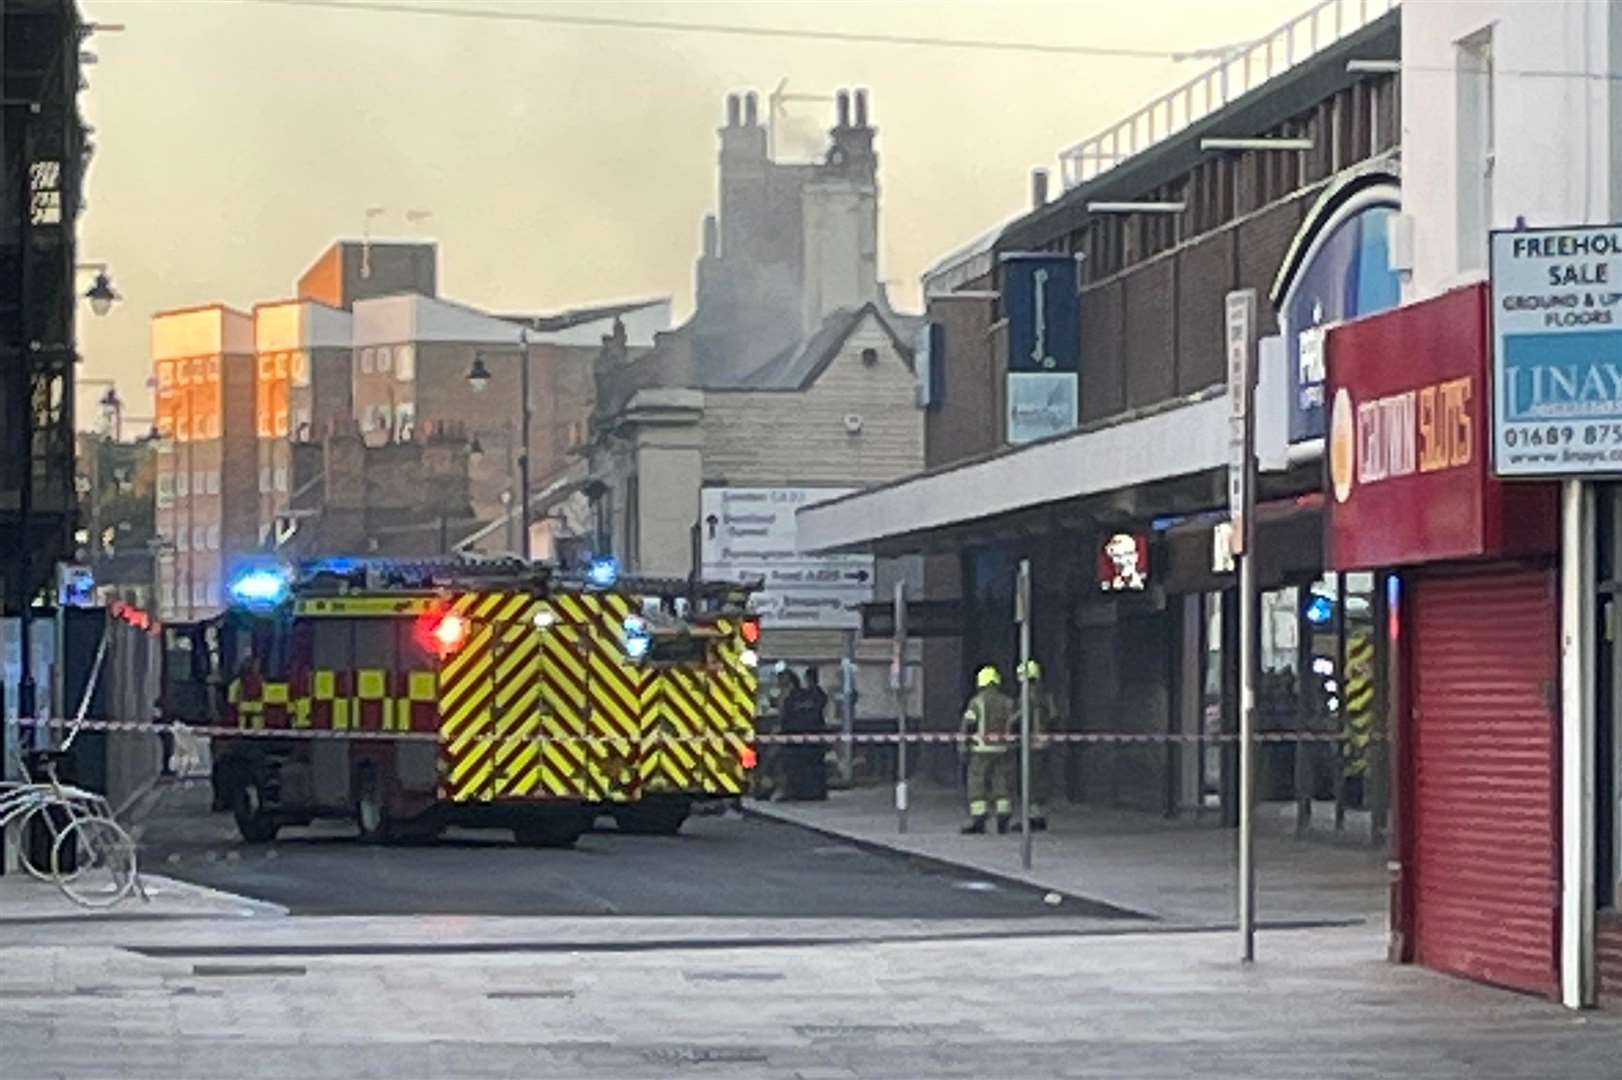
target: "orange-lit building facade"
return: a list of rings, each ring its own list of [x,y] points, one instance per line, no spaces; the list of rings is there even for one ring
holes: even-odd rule
[[[350,418],[352,401],[350,313],[308,299],[261,303],[254,308],[256,388],[255,429],[257,444],[258,539],[260,546],[273,545],[277,518],[285,513],[296,485],[293,462],[293,443],[319,441]]]
[[[257,540],[258,507],[254,495],[257,396],[252,316],[219,304],[155,314],[151,329],[158,434],[155,523],[158,544],[157,597],[160,619],[190,620],[216,612],[222,603],[229,553],[250,550]]]

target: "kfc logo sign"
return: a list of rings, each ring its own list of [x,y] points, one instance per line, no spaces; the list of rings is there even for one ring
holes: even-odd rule
[[[1148,584],[1149,566],[1149,549],[1147,536],[1135,534],[1119,533],[1108,537],[1101,550],[1098,561],[1098,577],[1100,589],[1105,592],[1135,592],[1144,590]]]

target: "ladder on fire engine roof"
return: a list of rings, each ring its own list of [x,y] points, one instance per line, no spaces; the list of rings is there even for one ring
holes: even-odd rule
[[[620,576],[610,590],[603,590],[582,571],[567,571],[547,562],[528,563],[511,556],[479,557],[464,555],[460,558],[420,560],[358,557],[307,561],[298,565],[293,587],[295,593],[329,595],[335,593],[397,589],[430,589],[452,586],[468,588],[517,588],[551,592],[608,591],[669,598],[693,596],[743,606],[749,595],[761,588],[763,582],[693,581],[682,577]]]

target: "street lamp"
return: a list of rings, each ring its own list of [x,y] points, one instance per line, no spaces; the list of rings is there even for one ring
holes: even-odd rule
[[[91,286],[82,296],[89,301],[93,313],[99,317],[108,314],[113,304],[122,298],[113,286],[106,262],[92,262],[76,264],[76,270],[95,271],[96,276]]]
[[[521,413],[520,449],[518,455],[520,519],[520,553],[526,564],[531,560],[530,521],[530,442],[533,413],[530,391],[530,352],[529,327],[521,324],[518,335]],[[476,353],[466,378],[475,393],[483,392],[490,384],[492,376],[481,355]]]

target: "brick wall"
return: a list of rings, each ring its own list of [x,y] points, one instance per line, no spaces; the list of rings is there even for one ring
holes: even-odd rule
[[[938,407],[925,414],[925,461],[929,467],[942,466],[994,450],[1001,442],[1001,421],[998,405],[1004,368],[1001,357],[993,355],[988,336],[993,315],[993,301],[988,297],[954,297],[949,294],[929,300],[926,316],[942,327],[944,351],[943,397]]]
[[[871,317],[850,334],[840,352],[820,378],[805,391],[710,391],[704,396],[704,482],[733,486],[802,484],[861,485],[886,482],[921,470],[924,462],[924,418],[914,404],[914,375],[881,325]],[[846,429],[846,416],[861,416],[861,430],[854,435]],[[860,359],[864,348],[877,350],[878,362],[870,367]]]

